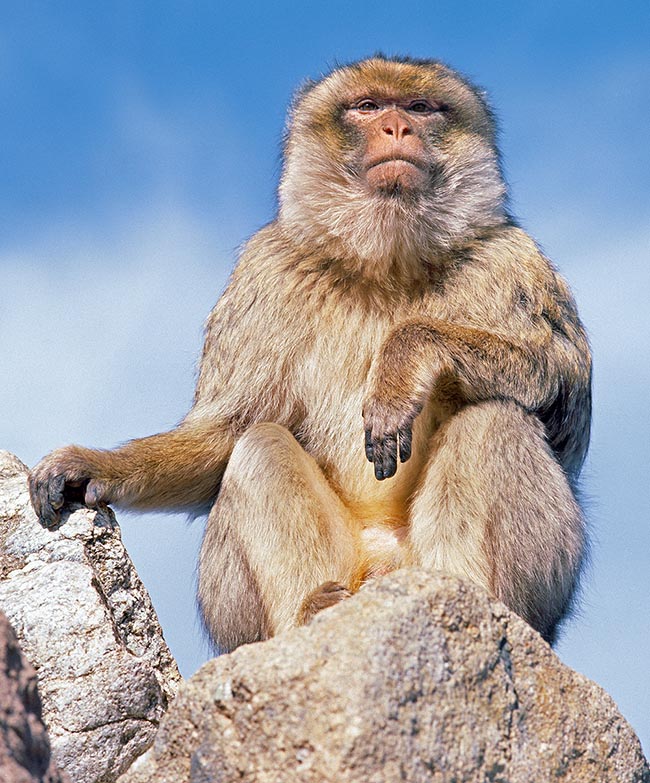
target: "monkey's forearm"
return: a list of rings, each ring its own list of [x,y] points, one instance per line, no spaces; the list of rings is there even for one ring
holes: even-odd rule
[[[113,451],[99,452],[100,468],[113,488],[112,502],[139,508],[174,507],[189,507],[207,502],[216,495],[217,488],[233,445],[232,436],[225,429],[202,426],[183,428],[145,438],[134,440]]]
[[[411,397],[414,402],[422,406],[436,385],[450,380],[466,400],[475,401],[495,398],[510,398],[529,410],[537,410],[556,396],[560,379],[552,334],[533,336],[525,342],[515,339],[506,339],[486,331],[439,321],[415,322],[399,327],[386,341],[378,358],[370,385],[380,393],[383,388],[403,398]]]
[[[555,338],[551,331],[532,336],[525,342],[515,339],[509,340],[489,332],[439,321],[402,324],[386,340],[371,370],[368,392],[363,409],[367,458],[374,463],[376,477],[380,480],[395,475],[398,455],[402,463],[410,457],[412,423],[432,394],[452,394],[460,397],[456,402],[477,402],[492,399],[510,399],[533,413],[552,409],[562,386],[568,382],[573,385],[576,399],[587,399],[589,394],[589,356],[587,346],[582,356],[577,347]],[[558,417],[549,436],[565,439],[567,426],[575,424],[572,413],[567,410]]]
[[[132,441],[114,450],[97,450],[72,445],[55,451],[46,457],[31,471],[29,480],[32,503],[41,520],[48,525],[56,524],[59,518],[59,510],[68,497],[77,496],[88,504],[111,503],[141,509],[168,508],[193,508],[207,503],[215,496],[233,444],[233,437],[226,427],[203,423],[199,425],[183,425],[172,431]]]

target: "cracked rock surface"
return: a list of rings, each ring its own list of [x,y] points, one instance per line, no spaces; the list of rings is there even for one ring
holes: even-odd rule
[[[152,741],[160,721],[180,682],[179,672],[163,638],[152,604],[121,542],[119,529],[111,510],[93,511],[78,505],[64,511],[61,526],[48,531],[39,524],[30,505],[26,482],[27,468],[9,452],[0,452],[0,608],[9,618],[25,654],[37,672],[45,722],[48,727],[54,758],[76,783],[112,783]]]
[[[232,783],[292,783],[392,783],[396,781],[449,783],[524,783],[561,780],[566,783],[647,783],[650,773],[637,738],[604,690],[564,665],[535,631],[477,588],[454,579],[406,569],[369,584],[354,597],[319,614],[310,625],[208,662],[183,687],[163,722],[151,749],[133,765],[118,783]]]
[[[52,758],[49,740],[42,720],[41,703],[37,688],[36,673],[20,650],[16,636],[5,615],[0,612],[0,780],[4,783],[70,783],[69,778],[58,770]]]

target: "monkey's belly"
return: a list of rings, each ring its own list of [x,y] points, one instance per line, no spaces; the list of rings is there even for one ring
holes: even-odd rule
[[[353,451],[352,444],[347,453],[353,455],[343,463],[339,462],[333,472],[334,482],[340,490],[339,494],[352,514],[363,528],[379,525],[383,527],[398,528],[408,524],[409,506],[420,480],[427,461],[427,444],[429,433],[421,426],[416,426],[413,435],[413,446],[411,458],[406,462],[398,464],[396,473],[393,477],[380,481],[376,479],[373,464],[368,461],[359,447]]]
[[[359,472],[350,474],[356,476],[353,482],[342,482],[340,495],[350,515],[352,523],[357,532],[360,552],[360,566],[357,580],[357,586],[367,580],[390,572],[405,565],[405,543],[409,530],[409,504],[420,474],[420,461],[417,457],[413,463],[399,465],[397,476],[382,482],[377,481],[371,464],[366,461],[358,465]]]

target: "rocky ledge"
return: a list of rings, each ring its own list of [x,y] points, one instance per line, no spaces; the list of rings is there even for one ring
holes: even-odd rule
[[[119,782],[212,783],[237,781],[243,783],[391,783],[395,781],[524,783],[560,780],[573,783],[647,783],[650,773],[637,738],[603,689],[565,666],[534,630],[475,586],[416,570],[402,570],[370,584],[354,597],[318,615],[310,626],[287,633],[266,643],[246,646],[205,664],[183,687],[164,720],[152,747]]]
[[[120,783],[345,783],[525,783],[561,780],[570,783],[650,783],[650,772],[637,737],[603,689],[565,666],[535,631],[476,587],[449,577],[405,569],[371,583],[350,599],[318,615],[310,625],[208,662],[174,694],[180,681],[149,600],[121,544],[113,513],[74,507],[64,513],[64,524],[53,532],[40,527],[28,503],[25,466],[7,453],[0,455],[0,607],[8,614],[28,659],[36,668],[55,761],[77,783],[111,783],[119,777]],[[45,745],[37,743],[40,766],[49,764]],[[54,766],[38,780],[59,783]]]
[[[160,721],[181,680],[176,664],[164,641],[152,604],[121,542],[119,528],[111,510],[95,511],[77,505],[65,510],[61,526],[49,531],[39,524],[30,504],[26,481],[27,469],[14,455],[0,451],[0,609],[7,615],[18,637],[23,651],[37,672],[45,722],[48,727],[54,758],[75,783],[110,783],[151,744]]]

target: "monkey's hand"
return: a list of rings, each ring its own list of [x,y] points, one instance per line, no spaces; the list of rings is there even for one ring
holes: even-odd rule
[[[40,522],[46,527],[53,527],[59,523],[61,509],[66,501],[74,501],[83,502],[90,506],[110,502],[110,483],[102,479],[98,473],[100,452],[77,446],[67,446],[54,451],[44,458],[30,473],[28,478],[31,501]]]
[[[415,401],[390,400],[379,396],[370,396],[363,405],[363,413],[365,432],[365,451],[367,459],[374,464],[375,478],[379,480],[392,477],[396,473],[398,459],[405,463],[411,455],[413,421],[422,410],[422,404]]]

